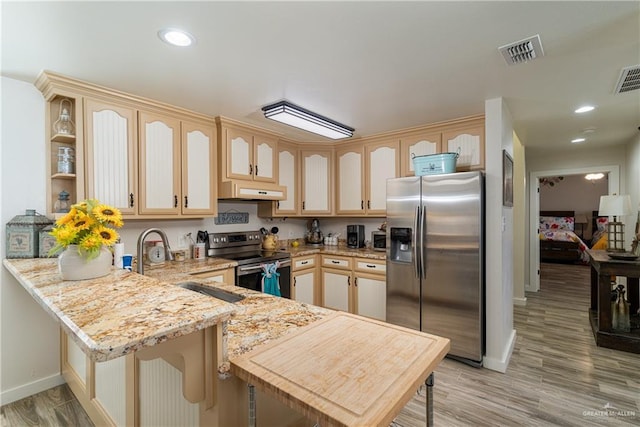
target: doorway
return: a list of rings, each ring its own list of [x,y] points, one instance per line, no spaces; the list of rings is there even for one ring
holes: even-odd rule
[[[525,287],[525,291],[532,292],[537,292],[540,288],[540,266],[538,230],[540,206],[540,179],[544,177],[553,177],[575,175],[584,175],[588,173],[599,172],[608,174],[608,194],[619,193],[619,165],[578,168],[531,172],[530,174],[529,195],[529,268],[529,284]]]

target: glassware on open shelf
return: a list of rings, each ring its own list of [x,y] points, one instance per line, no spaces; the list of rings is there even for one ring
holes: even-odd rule
[[[74,149],[70,147],[58,147],[58,158],[57,169],[59,173],[74,174]]]
[[[53,128],[54,134],[73,135],[75,134],[75,125],[71,118],[72,116],[72,109],[73,105],[70,99],[65,98],[60,101],[59,112],[59,117],[54,124]]]

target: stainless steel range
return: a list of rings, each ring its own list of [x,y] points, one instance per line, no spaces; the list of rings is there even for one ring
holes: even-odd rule
[[[289,253],[282,251],[262,251],[262,236],[259,230],[248,232],[212,233],[208,235],[209,243],[208,256],[228,259],[236,261],[238,265],[235,270],[235,285],[262,292],[262,280],[263,266],[278,261],[279,265],[277,272],[280,273],[279,280],[282,297],[291,298],[290,274],[291,262]]]

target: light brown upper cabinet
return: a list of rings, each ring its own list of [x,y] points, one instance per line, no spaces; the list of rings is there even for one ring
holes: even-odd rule
[[[217,204],[213,182],[215,175],[215,142],[212,122],[181,121],[177,117],[146,111],[139,111],[113,103],[87,99],[85,103],[85,114],[87,126],[86,150],[87,170],[87,196],[119,208],[126,217],[179,217],[185,215],[206,216],[215,215]]]
[[[365,190],[364,175],[364,148],[362,143],[349,145],[343,149],[340,145],[336,152],[336,214],[341,215],[364,215],[365,211]]]
[[[86,98],[84,104],[85,134],[86,194],[87,198],[97,199],[102,203],[118,208],[126,216],[135,216],[138,212],[138,207],[140,203],[140,196],[138,192],[138,168],[137,163],[138,149],[137,126],[137,114],[136,109],[109,101],[109,102]]]
[[[336,150],[336,166],[337,172],[336,195],[336,214],[348,216],[386,216],[386,179],[399,177],[399,161],[398,156],[399,144],[396,140],[391,141],[361,142],[352,144]]]
[[[459,154],[456,165],[456,171],[482,170],[485,166],[484,116],[474,116],[431,125],[415,130],[400,134],[401,154],[401,176],[414,176],[414,171],[412,157],[450,152]]]
[[[333,206],[332,202],[333,198],[333,150],[329,149],[323,149],[305,148],[300,151],[301,165],[301,187],[302,191],[301,198],[301,215],[306,216],[314,216],[331,215],[333,212]]]
[[[387,179],[399,177],[400,170],[399,151],[399,142],[396,140],[390,141],[370,142],[365,144],[365,169],[366,203],[365,203],[366,215],[386,217],[386,185]]]
[[[287,199],[274,202],[274,216],[298,215],[301,211],[299,192],[300,186],[298,177],[300,176],[299,167],[299,149],[294,145],[280,142],[278,146],[278,183],[282,186],[286,186]]]
[[[181,166],[180,157],[180,121],[174,118],[145,111],[139,111],[139,169],[140,199],[139,214],[161,214],[174,215],[180,213],[181,192],[180,181]]]
[[[217,211],[216,161],[215,134],[213,123],[202,123],[194,121],[182,121],[181,125],[182,171],[182,188],[181,211],[183,215],[215,215]]]
[[[485,166],[485,157],[484,124],[458,129],[454,129],[443,132],[443,146],[447,152],[459,153],[456,166],[456,171],[482,170]]]
[[[442,136],[441,132],[424,132],[416,134],[411,134],[401,137],[400,141],[402,157],[401,158],[401,170],[402,176],[413,176],[415,175],[412,157],[442,153]]]
[[[277,175],[277,139],[272,137],[255,133],[223,124],[222,133],[225,139],[221,142],[226,145],[223,149],[225,164],[225,177],[229,179],[236,179],[250,181],[257,181],[275,183]]]

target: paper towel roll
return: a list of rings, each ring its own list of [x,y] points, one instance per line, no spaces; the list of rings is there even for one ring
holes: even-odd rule
[[[123,260],[122,258],[125,252],[124,251],[124,244],[122,243],[116,243],[114,247],[114,267],[122,269],[123,267]]]

